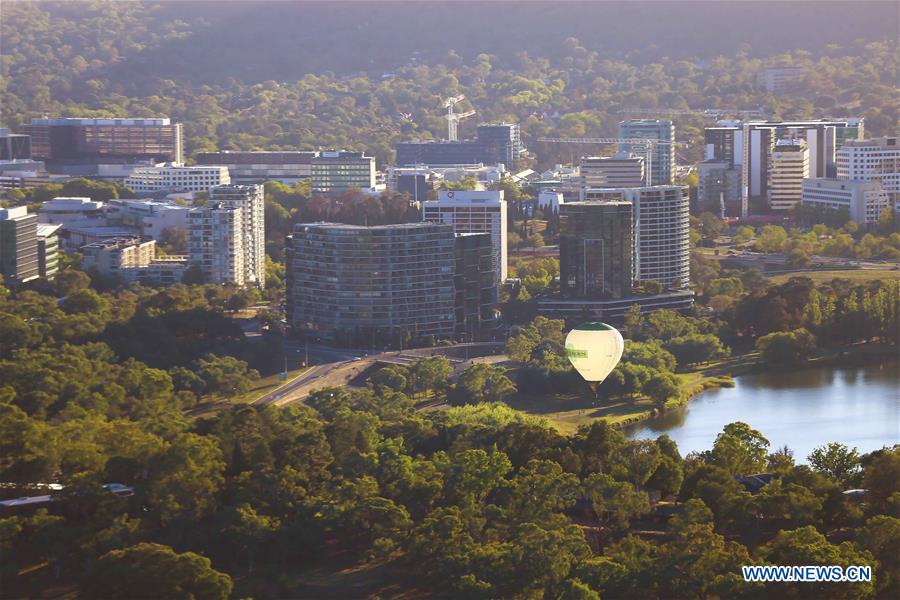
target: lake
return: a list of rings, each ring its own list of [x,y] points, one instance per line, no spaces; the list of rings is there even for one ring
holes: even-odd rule
[[[815,447],[832,441],[859,448],[860,454],[900,442],[900,361],[866,366],[841,368],[817,367],[740,376],[735,378],[735,387],[706,391],[691,400],[684,406],[626,429],[625,433],[632,439],[655,438],[665,432],[676,442],[682,455],[711,448],[716,437],[729,422],[743,421],[760,431],[770,442],[770,451],[786,445],[793,450],[796,462],[803,463]]]

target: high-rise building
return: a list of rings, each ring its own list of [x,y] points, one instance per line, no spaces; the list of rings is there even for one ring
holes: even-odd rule
[[[240,209],[242,213],[241,220],[244,229],[243,236],[243,266],[245,270],[243,279],[246,284],[254,284],[261,288],[265,287],[265,225],[264,186],[260,184],[253,185],[224,185],[213,188],[209,195],[211,203],[221,204],[225,207],[231,207]]]
[[[453,229],[447,225],[425,222],[367,227],[331,223],[297,224],[286,240],[286,304],[287,322],[294,332],[331,339],[355,336],[381,343],[388,339],[450,337],[456,328],[454,279],[456,258]]]
[[[8,208],[0,208],[0,272],[7,286],[14,286],[37,278],[40,274],[38,256],[37,223],[37,216],[33,214],[28,214],[26,206]]]
[[[731,167],[723,160],[707,160],[698,164],[698,201],[702,210],[712,212],[721,216],[745,216],[747,212],[743,210],[741,191],[741,174],[739,168]],[[720,215],[723,210],[725,215]]]
[[[628,139],[645,139],[672,142],[675,138],[675,130],[673,122],[668,120],[638,119],[619,122],[619,138]],[[650,177],[649,185],[670,185],[674,183],[675,167],[675,155],[673,146],[666,144],[654,144],[650,163],[645,168],[645,173],[649,171]],[[620,144],[618,151],[644,157],[647,153],[645,145],[638,143],[633,144]]]
[[[835,210],[846,210],[849,218],[860,224],[871,225],[877,222],[879,217],[884,209],[891,205],[888,193],[882,188],[882,184],[878,181],[824,178],[805,179],[802,184],[802,205]]]
[[[46,162],[47,171],[79,176],[125,176],[134,165],[146,165],[164,162],[182,163],[184,159],[181,123],[172,123],[167,118],[36,118],[22,128],[23,133],[31,136],[32,157]]]
[[[217,284],[232,284],[240,286],[245,285],[244,247],[244,227],[242,219],[243,212],[240,208],[224,206],[220,203],[212,203],[204,207],[192,209],[189,219],[188,265],[199,268],[206,282]]]
[[[581,190],[608,187],[616,188],[629,187],[639,187],[644,185],[644,159],[638,156],[634,156],[621,152],[611,157],[581,157],[580,162]]]
[[[457,338],[469,341],[476,339],[477,334],[495,321],[494,313],[498,302],[498,289],[493,268],[493,252],[490,235],[486,233],[464,233],[455,235],[455,268],[454,277],[455,299],[454,306],[456,327],[455,331]]]
[[[522,143],[519,124],[510,123],[489,123],[479,125],[477,129],[477,140],[482,145],[483,162],[487,164],[494,164],[501,163],[510,167],[514,166],[526,150]]]
[[[687,186],[651,186],[639,188],[607,189],[588,190],[585,195],[587,201],[630,201],[633,206],[633,225],[634,249],[633,253],[634,277],[635,281],[656,281],[669,288],[686,289],[690,284],[689,221],[689,199]]]
[[[222,165],[227,167],[233,182],[242,183],[263,183],[267,181],[279,181],[285,183],[294,183],[302,179],[309,179],[312,174],[312,159],[319,154],[314,151],[222,151],[198,153],[195,158],[197,165]]]
[[[11,133],[8,128],[0,128],[0,161],[10,161],[27,160],[31,159],[31,137],[27,135]]]
[[[560,211],[560,291],[564,296],[601,299],[619,299],[631,295],[633,272],[633,232],[632,228],[633,208],[632,203],[627,201],[579,202],[562,203]]]
[[[790,140],[786,139],[777,141],[771,156],[768,184],[768,205],[771,210],[788,210],[801,201],[803,180],[810,177],[809,157],[808,146],[805,140]]]
[[[37,224],[38,257],[39,275],[45,278],[54,278],[58,271],[59,240],[57,233],[61,226],[58,225]]]
[[[743,131],[742,124],[738,121],[720,121],[718,126],[706,128],[704,132],[705,152],[705,160],[724,161],[729,168],[742,165],[743,157]]]
[[[494,259],[494,268],[497,284],[501,283],[507,279],[507,206],[502,189],[494,191],[443,191],[439,192],[437,201],[427,201],[423,203],[423,220],[451,225],[455,233],[490,233]]]
[[[742,150],[742,197],[745,202],[750,199],[766,199],[768,195],[768,174],[771,168],[771,159],[777,140],[788,139],[802,139],[808,143],[809,177],[832,177],[836,176],[835,153],[846,141],[862,138],[864,130],[864,120],[860,118],[847,118],[843,119],[826,119],[814,121],[755,121],[743,123],[741,136]]]
[[[879,182],[886,193],[892,206],[897,210],[900,206],[900,148],[897,137],[883,137],[871,139],[846,141],[836,155],[837,169],[837,179],[843,179]]]
[[[340,193],[355,189],[367,190],[375,186],[375,159],[366,155],[362,152],[350,152],[342,150],[340,151],[324,151],[311,159],[311,182],[312,192],[316,194],[323,194]]]
[[[142,167],[134,169],[124,182],[125,186],[137,193],[145,193],[152,194],[176,192],[207,192],[215,186],[229,184],[231,180],[228,168],[224,166],[187,166],[172,164],[161,166]]]

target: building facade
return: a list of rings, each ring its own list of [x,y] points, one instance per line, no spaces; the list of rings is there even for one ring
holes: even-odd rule
[[[373,346],[389,339],[419,339],[430,336],[437,338],[453,336],[456,328],[454,276],[456,259],[453,229],[447,225],[426,222],[368,227],[329,223],[297,224],[286,240],[287,281],[286,294],[287,323],[295,333],[333,339],[349,336],[371,338]]]
[[[612,187],[612,188],[635,187],[640,187],[644,185],[644,161],[642,157],[634,156],[624,153],[618,153],[613,157],[581,157],[580,162],[581,189]]]
[[[452,226],[454,233],[490,233],[493,251],[494,269],[497,284],[504,282],[507,277],[507,204],[502,190],[495,191],[442,191],[438,193],[438,200],[423,202],[423,220],[438,223],[444,223]]]
[[[94,201],[87,197],[57,197],[42,204],[38,213],[39,222],[44,224],[69,225],[77,223],[93,222],[98,224],[104,220],[106,215],[106,204],[99,201]]]
[[[362,152],[324,151],[311,159],[311,185],[313,194],[324,194],[341,193],[354,189],[366,190],[375,186],[375,159],[366,155]]]
[[[722,217],[729,216],[746,216],[747,212],[742,202],[741,189],[741,174],[739,169],[728,165],[725,160],[708,160],[698,164],[698,201],[702,210],[709,211]]]
[[[687,186],[651,186],[639,188],[605,189],[587,190],[586,201],[629,201],[633,207],[633,235],[634,241],[633,260],[635,281],[656,281],[671,289],[680,290],[687,289],[690,283],[690,260],[689,207],[690,203]]]
[[[560,205],[560,291],[563,296],[596,299],[619,299],[631,295],[633,271],[633,231],[632,227],[633,209],[631,202],[623,201],[607,201],[603,202],[573,202]]]
[[[865,140],[854,140],[846,142],[837,153],[837,178],[850,180],[873,181],[880,183],[883,189],[888,195],[890,203],[897,210],[900,205],[900,148],[897,137],[883,137]]]
[[[145,267],[155,259],[156,244],[154,240],[143,240],[137,237],[117,237],[91,243],[81,247],[83,258],[82,266],[85,271],[94,270],[103,275],[112,276],[121,276],[122,269]]]
[[[23,133],[31,136],[32,156],[45,162],[50,172],[81,176],[125,175],[128,165],[146,165],[164,162],[182,163],[184,159],[182,125],[164,118],[37,118],[23,128]]]
[[[107,204],[107,218],[111,222],[135,228],[142,237],[147,237],[159,240],[166,230],[177,229],[187,232],[191,207],[163,201],[157,201],[145,199],[112,199]]]
[[[142,167],[134,169],[129,176],[125,178],[124,185],[137,193],[156,194],[174,192],[207,192],[215,186],[229,184],[231,180],[228,168],[224,166],[186,166],[171,164],[162,166]]]
[[[481,143],[473,140],[463,141],[441,141],[418,141],[398,142],[395,147],[396,155],[396,165],[401,166],[414,166],[418,165],[437,166],[468,165],[484,163],[484,151]]]
[[[8,161],[29,160],[32,158],[31,144],[31,137],[28,135],[11,133],[8,128],[0,128],[0,161]]]
[[[772,153],[768,181],[768,203],[770,210],[781,211],[791,209],[801,201],[803,180],[810,177],[808,144],[803,140],[778,140]]]
[[[483,162],[487,164],[496,164],[500,163],[511,167],[516,164],[525,152],[525,148],[521,140],[520,125],[513,123],[487,123],[477,126],[477,140],[481,144],[483,155]]]
[[[53,278],[58,272],[59,248],[60,250],[59,239],[57,233],[60,227],[59,225],[55,225],[37,224],[38,257],[39,275],[45,278]]]
[[[851,180],[828,178],[805,179],[802,184],[802,205],[835,210],[847,210],[849,218],[860,224],[874,225],[883,211],[892,205],[888,193],[882,188],[882,184],[877,181]]]
[[[189,267],[197,267],[207,283],[243,286],[245,282],[244,247],[244,227],[242,217],[243,211],[239,208],[212,203],[205,207],[193,209],[189,215],[188,260]]]
[[[265,288],[265,225],[264,186],[260,184],[251,185],[225,185],[216,187],[211,190],[209,196],[211,202],[225,206],[239,209],[242,213],[241,220],[244,228],[243,237],[243,250],[244,282],[261,288]]]
[[[197,165],[222,165],[228,168],[232,181],[239,183],[262,183],[266,181],[278,181],[289,184],[312,177],[312,161],[319,153],[314,151],[221,151],[198,153],[195,158]]]
[[[664,142],[673,142],[675,138],[674,122],[667,120],[637,119],[619,122],[619,138],[628,139],[641,139],[656,140]],[[645,166],[645,171],[650,173],[648,185],[670,185],[674,183],[675,169],[675,154],[673,146],[666,144],[654,144],[649,165]],[[619,151],[639,156],[644,156],[648,153],[644,145],[636,143],[634,144],[619,144]]]
[[[0,272],[7,287],[14,286],[40,277],[38,254],[37,223],[37,215],[29,214],[25,206],[10,208],[0,208]]]
[[[455,260],[454,282],[455,296],[454,304],[455,320],[455,335],[459,340],[473,341],[477,339],[479,333],[495,323],[495,312],[498,301],[498,288],[493,271],[493,252],[490,235],[486,233],[455,234],[454,256]]]

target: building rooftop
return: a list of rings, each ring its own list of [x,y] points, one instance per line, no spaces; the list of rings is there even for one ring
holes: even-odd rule
[[[88,211],[91,210],[100,210],[104,207],[104,203],[99,201],[94,201],[87,197],[57,197],[41,204],[40,212],[68,212],[74,210]]]
[[[159,126],[170,125],[170,118],[60,118],[33,118],[30,125],[48,125],[52,126],[69,125],[89,125],[112,126]]]
[[[37,226],[37,237],[48,237],[57,233],[57,231],[63,226],[59,224],[43,224],[39,223]]]
[[[332,229],[354,231],[368,231],[391,230],[416,229],[424,229],[439,226],[443,226],[443,224],[435,223],[434,222],[419,222],[383,225],[366,226],[328,222],[299,223],[294,226],[294,230],[310,228]]]

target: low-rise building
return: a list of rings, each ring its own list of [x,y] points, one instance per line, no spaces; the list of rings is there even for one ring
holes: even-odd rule
[[[355,189],[367,190],[372,188],[376,185],[375,158],[367,156],[362,152],[336,151],[321,151],[318,156],[311,158],[311,186],[313,194],[324,194],[341,193]]]
[[[103,275],[110,275],[119,276],[122,270],[131,267],[147,267],[155,257],[155,240],[142,240],[137,237],[116,237],[90,243],[83,246],[81,250],[83,256],[82,267],[85,271],[94,270]]]
[[[835,210],[846,210],[849,217],[858,223],[870,225],[876,223],[882,212],[891,205],[888,193],[883,188],[879,181],[846,180],[827,178],[805,179],[802,184],[802,205]]]
[[[746,216],[747,211],[742,202],[741,185],[741,171],[724,160],[708,160],[698,164],[698,201],[702,210],[712,212],[721,216]]]
[[[580,163],[581,189],[639,187],[644,185],[644,158],[632,155],[625,152],[620,152],[610,157],[582,157]]]
[[[116,199],[108,201],[108,215],[109,222],[135,228],[144,237],[149,237],[159,240],[164,231],[174,228],[187,231],[190,206],[175,204],[170,202],[145,199]]]
[[[135,168],[125,180],[125,186],[140,194],[156,194],[174,192],[207,192],[215,186],[232,183],[227,166],[186,166],[170,163],[164,165]]]
[[[87,197],[57,197],[42,204],[38,212],[38,218],[40,223],[46,224],[69,225],[77,223],[93,222],[97,225],[106,218],[106,206],[104,202],[94,201]]]
[[[262,183],[268,181],[279,181],[289,185],[312,176],[312,161],[319,153],[315,151],[219,151],[219,152],[200,152],[195,157],[197,165],[222,165],[228,168],[233,183]]]

